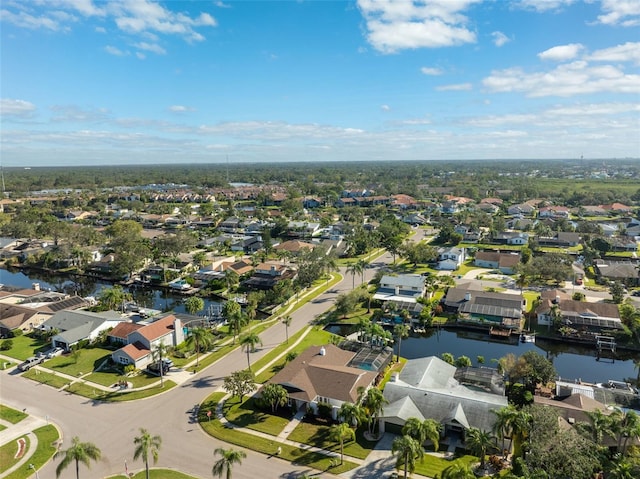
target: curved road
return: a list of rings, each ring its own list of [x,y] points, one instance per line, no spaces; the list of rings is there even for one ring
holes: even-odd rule
[[[24,379],[16,374],[2,374],[1,394],[3,403],[20,410],[24,408],[32,415],[46,417],[61,428],[64,440],[63,449],[68,447],[70,437],[77,436],[82,440],[95,443],[102,451],[103,459],[91,465],[91,472],[81,465],[81,477],[104,477],[124,472],[125,459],[131,472],[143,468],[142,461],[133,461],[134,440],[142,426],[151,433],[160,435],[163,441],[157,466],[177,469],[198,477],[212,477],[211,469],[214,462],[213,449],[230,446],[205,434],[196,423],[190,422],[190,409],[222,386],[223,377],[246,366],[246,356],[239,348],[205,369],[183,384],[158,396],[138,401],[118,403],[103,403],[56,390],[48,386]],[[321,474],[314,470],[294,466],[287,461],[246,450],[248,456],[233,472],[234,478],[294,478],[304,471],[316,477],[336,477]],[[334,287],[292,313],[292,323],[288,329],[291,336],[330,308],[339,293],[351,290],[352,278],[342,270],[343,280]],[[279,323],[260,334],[264,346],[251,357],[255,361],[286,340],[285,327]],[[376,268],[391,261],[390,255],[384,253],[367,269],[365,279],[371,280]],[[40,478],[51,478],[55,476],[55,468],[59,461],[51,461],[40,470]],[[62,479],[75,477],[73,466],[61,474]],[[355,280],[359,285],[359,274]]]

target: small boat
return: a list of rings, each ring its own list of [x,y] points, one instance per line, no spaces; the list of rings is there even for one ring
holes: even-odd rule
[[[522,333],[520,337],[521,342],[526,343],[535,343],[535,334],[526,334]]]

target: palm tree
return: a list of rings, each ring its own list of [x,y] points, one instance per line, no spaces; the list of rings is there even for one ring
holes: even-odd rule
[[[355,275],[359,273],[357,264],[356,262],[352,262],[348,264],[346,268],[346,272],[351,274],[352,276],[352,289],[355,289]]]
[[[207,350],[212,346],[215,340],[214,336],[211,330],[203,327],[195,327],[189,330],[189,335],[186,342],[189,346],[193,345],[196,352],[196,367],[200,366],[199,365],[199,357],[201,346]]]
[[[363,421],[364,417],[364,413],[362,408],[360,405],[348,402],[344,402],[340,407],[337,416],[343,420],[346,423],[355,428]]]
[[[473,427],[467,430],[465,436],[465,442],[471,451],[480,458],[480,468],[484,470],[485,462],[485,456],[489,450],[496,449],[495,442],[495,437],[490,432],[481,430]]]
[[[493,427],[493,433],[502,440],[502,449],[506,458],[511,449],[511,444],[513,440],[513,425],[517,415],[518,415],[518,410],[512,405],[508,405],[497,410],[491,410],[496,416],[496,420]],[[504,437],[508,437],[510,442],[508,450],[504,446]]]
[[[392,454],[397,455],[396,465],[396,469],[404,468],[404,478],[406,479],[409,472],[413,473],[415,469],[416,461],[417,460],[421,461],[424,456],[424,451],[421,444],[415,439],[409,436],[405,435],[395,439],[392,444]]]
[[[361,284],[364,284],[365,280],[365,272],[369,265],[368,261],[362,258],[361,258],[357,260],[356,264],[359,272],[361,276]]]
[[[169,348],[165,343],[159,342],[153,346],[152,353],[152,360],[158,362],[161,382],[161,389],[164,385],[164,369],[163,358],[168,355]]]
[[[227,301],[223,307],[223,314],[229,326],[230,331],[233,335],[233,341],[235,345],[236,336],[239,334],[241,329],[244,324],[244,318],[242,314],[241,306],[235,301]]]
[[[62,456],[64,457],[56,469],[56,477],[59,477],[63,470],[67,468],[72,462],[75,462],[76,470],[76,479],[79,479],[79,466],[81,462],[90,468],[90,461],[98,461],[101,457],[101,452],[93,443],[85,442],[86,443],[80,442],[80,438],[76,436],[72,438],[72,443],[71,447],[65,450],[56,452],[54,458]]]
[[[194,315],[203,310],[205,305],[204,301],[202,298],[195,296],[191,296],[184,301],[185,309],[189,314]]]
[[[476,476],[467,464],[460,462],[456,462],[443,470],[438,479],[476,479]]]
[[[619,453],[625,454],[627,449],[627,445],[630,439],[632,441],[640,437],[640,416],[632,410],[624,411],[617,409],[611,414],[612,427],[613,431],[617,436],[617,449]]]
[[[286,316],[282,318],[282,322],[285,326],[286,332],[286,342],[288,345],[289,341],[288,329],[292,322],[292,318],[290,315],[286,315]]]
[[[524,442],[529,435],[533,419],[530,413],[522,410],[518,410],[511,423],[513,442],[513,455],[519,458],[522,454],[522,446]]]
[[[257,345],[262,346],[262,342],[259,336],[254,332],[250,332],[244,336],[240,338],[240,343],[242,347],[246,352],[247,356],[248,368],[251,372],[250,353],[254,351]]]
[[[244,451],[231,449],[216,448],[214,452],[214,456],[220,455],[222,457],[215,462],[212,471],[212,475],[222,478],[224,474],[227,479],[232,479],[232,469],[234,465],[241,464],[243,459],[247,457]]]
[[[388,403],[381,390],[375,387],[371,387],[366,392],[366,394],[362,400],[362,404],[368,414],[367,415],[369,419],[369,434],[373,435],[377,418],[382,411],[384,405]],[[360,388],[358,393],[363,394],[364,390]]]
[[[409,331],[409,326],[403,323],[404,324],[396,324],[394,327],[394,335],[398,341],[397,362],[399,362],[400,356],[402,339],[408,337]]]
[[[614,432],[612,428],[612,419],[601,410],[596,408],[594,411],[585,411],[585,412],[590,422],[579,422],[575,427],[580,431],[586,433],[591,440],[597,445],[601,445],[605,435],[613,437],[614,436]]]
[[[162,440],[159,435],[152,436],[146,429],[142,428],[140,430],[141,435],[133,439],[136,446],[134,454],[134,460],[138,459],[140,456],[145,463],[146,479],[149,479],[149,453],[152,456],[154,464],[157,462]]]
[[[427,440],[431,441],[434,446],[434,450],[438,452],[441,427],[440,423],[432,419],[427,419],[423,421],[411,416],[405,423],[402,429],[402,434],[409,436],[417,440],[422,445]]]
[[[329,434],[330,439],[334,441],[339,442],[340,446],[340,465],[344,464],[343,463],[344,449],[344,440],[355,440],[355,433],[353,429],[346,423],[340,423],[335,425],[331,426]]]

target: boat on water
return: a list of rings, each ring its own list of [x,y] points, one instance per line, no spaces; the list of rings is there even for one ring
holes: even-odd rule
[[[524,334],[524,333],[520,335],[520,341],[524,343],[535,343],[535,334]]]

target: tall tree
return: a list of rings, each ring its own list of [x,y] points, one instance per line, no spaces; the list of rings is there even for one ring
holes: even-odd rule
[[[71,463],[75,463],[76,475],[76,479],[79,479],[79,466],[81,462],[90,469],[91,461],[99,461],[101,457],[101,451],[93,443],[80,441],[79,437],[76,436],[72,438],[72,444],[68,449],[56,452],[54,458],[62,457],[62,460],[56,468],[56,477],[59,477],[63,470],[67,468]]]
[[[243,317],[241,307],[238,302],[234,301],[225,301],[223,308],[223,314],[229,326],[230,331],[233,335],[233,341],[235,345],[236,336],[240,333],[240,331],[243,325]]]
[[[416,460],[422,461],[424,454],[424,450],[421,444],[415,439],[409,436],[405,435],[397,438],[393,441],[391,451],[396,457],[396,469],[400,469],[402,467],[404,471],[404,478],[408,478],[408,472],[413,473],[415,470]]]
[[[361,402],[368,414],[369,422],[369,433],[373,435],[377,419],[382,411],[384,405],[388,403],[381,390],[376,387],[371,387],[365,391],[360,387],[359,393],[362,397]]]
[[[240,450],[217,448],[214,452],[214,456],[222,456],[214,464],[212,471],[212,475],[221,478],[224,476],[228,479],[232,479],[232,471],[234,466],[242,464],[242,460],[246,458],[246,453]]]
[[[249,370],[233,371],[230,376],[225,376],[223,383],[223,389],[234,396],[238,396],[241,402],[243,402],[245,396],[255,389],[255,382],[253,373]]]
[[[331,426],[329,434],[330,439],[339,443],[340,447],[340,464],[343,465],[344,449],[344,444],[345,440],[355,440],[355,433],[353,429],[346,423],[339,423]]]
[[[414,438],[422,445],[426,440],[430,440],[433,444],[436,452],[439,448],[439,442],[441,426],[438,422],[432,419],[427,419],[423,421],[414,417],[410,417],[405,423],[402,429],[402,434]]]
[[[288,400],[288,393],[284,387],[278,384],[269,383],[262,387],[261,396],[265,402],[271,406],[272,412],[275,412],[278,407],[286,405]]]
[[[338,412],[337,416],[352,427],[357,429],[357,426],[363,422],[364,416],[364,412],[362,408],[359,404],[356,404],[349,402],[342,403]]]
[[[289,315],[287,315],[282,318],[282,322],[285,326],[286,334],[286,342],[288,345],[289,341],[289,337],[288,330],[292,322],[292,317]]]
[[[210,349],[213,345],[215,340],[214,336],[211,330],[207,328],[203,327],[194,327],[189,330],[189,335],[186,341],[188,345],[193,346],[196,353],[196,367],[200,366],[199,365],[199,355],[202,349],[206,350]]]
[[[397,355],[397,362],[399,362],[400,358],[402,339],[408,337],[409,333],[409,326],[403,323],[401,324],[396,324],[394,327],[394,335],[397,340],[398,344]]]
[[[164,386],[164,364],[163,359],[167,357],[169,349],[167,345],[161,342],[154,345],[152,351],[152,355],[153,361],[157,361],[159,368],[161,383],[161,388],[165,387]]]
[[[247,356],[248,369],[251,370],[250,353],[254,351],[258,345],[262,346],[262,342],[259,336],[254,332],[249,332],[249,333],[240,338],[240,343],[242,347],[246,352]]]
[[[149,479],[149,458],[150,454],[153,459],[154,464],[157,463],[159,452],[162,442],[162,438],[158,435],[152,436],[146,429],[142,428],[140,430],[140,436],[134,438],[134,444],[136,447],[134,453],[134,460],[141,458],[145,462],[146,479]]]

